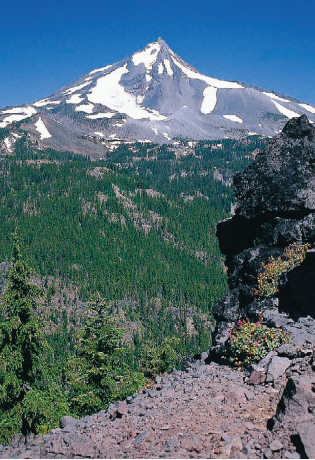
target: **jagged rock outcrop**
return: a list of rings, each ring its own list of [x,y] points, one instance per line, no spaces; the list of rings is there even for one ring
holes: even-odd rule
[[[231,321],[242,317],[254,315],[255,311],[264,311],[273,308],[274,299],[256,302],[254,289],[257,285],[257,276],[262,271],[261,262],[268,262],[268,258],[282,256],[286,247],[295,242],[299,244],[309,243],[314,246],[315,240],[315,129],[308,121],[307,116],[303,115],[299,118],[294,118],[286,124],[281,134],[277,135],[262,152],[258,154],[255,161],[244,172],[233,176],[236,200],[235,214],[231,219],[218,223],[217,232],[221,250],[226,256],[226,265],[228,269],[229,283],[232,292],[228,294],[229,299],[222,299],[214,306],[213,313],[219,321]],[[315,280],[315,253],[310,249],[303,264],[282,277],[278,296],[279,310],[287,312],[295,319],[309,315],[315,318],[315,291],[312,287]]]
[[[275,386],[282,375],[286,385],[275,416],[268,423],[279,440],[290,436],[302,458],[314,458],[315,450],[312,435],[315,424],[315,380],[313,355],[315,347],[315,254],[314,246],[315,240],[315,129],[304,115],[299,118],[294,118],[287,123],[281,134],[277,135],[245,171],[234,176],[236,203],[234,217],[217,224],[217,234],[221,250],[226,256],[226,264],[228,271],[230,291],[213,306],[213,313],[217,323],[213,349],[210,358],[220,361],[229,330],[237,320],[245,318],[257,320],[259,312],[263,314],[265,324],[272,327],[280,327],[290,333],[291,341],[270,354],[255,366],[251,366],[247,371],[245,381],[254,385],[271,383]],[[295,243],[299,246],[309,244],[305,259],[298,266],[280,275],[278,292],[263,299],[257,295],[257,279],[263,269],[262,263],[267,264],[270,257],[286,259],[285,248]],[[272,447],[265,458],[272,456]],[[300,366],[303,359],[306,365]]]

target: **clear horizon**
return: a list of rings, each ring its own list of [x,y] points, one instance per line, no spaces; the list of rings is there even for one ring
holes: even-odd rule
[[[117,62],[142,48],[159,37],[163,38],[173,51],[203,74],[220,79],[237,81],[298,99],[311,105],[315,105],[315,52],[314,29],[315,4],[307,0],[301,0],[298,5],[291,0],[274,2],[270,0],[251,2],[247,0],[223,0],[218,4],[212,0],[189,2],[185,0],[178,6],[172,4],[122,0],[118,6],[105,0],[96,0],[90,5],[81,0],[45,1],[34,0],[29,4],[19,0],[12,4],[5,4],[2,8],[0,20],[1,28],[1,48],[0,107],[29,103],[47,96],[93,69]]]

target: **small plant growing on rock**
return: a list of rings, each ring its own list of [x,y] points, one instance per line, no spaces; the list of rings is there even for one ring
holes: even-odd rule
[[[284,259],[279,256],[276,260],[273,256],[269,257],[269,262],[267,263],[262,262],[262,271],[257,277],[258,288],[254,289],[255,294],[258,295],[259,299],[272,296],[279,291],[279,279],[281,275],[287,271],[292,269],[300,264],[305,258],[307,250],[310,248],[310,244],[299,245],[295,243],[285,249]]]
[[[229,333],[229,338],[226,345],[225,358],[229,359],[230,362],[238,366],[245,364],[247,365],[251,363],[256,362],[263,358],[272,350],[277,349],[281,344],[290,342],[290,337],[288,333],[278,328],[268,328],[262,324],[263,317],[259,314],[259,322],[253,323],[248,320],[243,321],[239,320],[236,327],[233,328]]]

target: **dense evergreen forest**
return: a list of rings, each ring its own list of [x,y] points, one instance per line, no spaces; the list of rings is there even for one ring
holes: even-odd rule
[[[16,143],[14,155],[0,156],[0,227],[1,231],[0,262],[10,261],[12,254],[12,234],[16,231],[24,246],[25,265],[35,269],[32,280],[43,289],[45,296],[36,306],[36,316],[43,325],[47,345],[43,354],[48,366],[58,378],[54,391],[60,395],[61,412],[79,415],[97,410],[117,397],[121,397],[143,384],[143,373],[146,378],[180,364],[181,356],[206,350],[210,345],[210,333],[213,326],[210,305],[227,290],[224,266],[215,235],[216,222],[229,216],[234,195],[229,181],[233,172],[241,170],[252,160],[251,152],[265,145],[265,140],[255,136],[238,141],[228,140],[182,144],[178,147],[142,144],[122,145],[103,160],[96,162],[72,153],[38,149],[24,134]],[[118,393],[113,391],[115,377],[102,386],[108,388],[107,395],[100,393],[96,371],[87,371],[91,379],[82,384],[82,359],[85,364],[95,362],[95,368],[110,369],[116,368],[126,377]],[[101,328],[108,336],[112,352],[109,360],[100,362],[91,346],[91,328],[96,327],[86,311],[92,311],[92,318],[110,318]],[[33,432],[45,431],[56,423],[46,415],[47,423],[36,422]],[[49,377],[41,377],[43,396],[53,385]],[[12,415],[22,400],[5,409],[0,397],[0,412],[9,410]],[[7,434],[22,428],[17,423],[14,427],[10,425]],[[7,321],[6,310],[2,309],[1,325]],[[7,135],[6,130],[0,130],[0,139]],[[94,387],[93,400],[86,398]],[[108,323],[113,326],[108,333]],[[80,377],[71,379],[69,374]],[[8,435],[1,440],[8,442]]]

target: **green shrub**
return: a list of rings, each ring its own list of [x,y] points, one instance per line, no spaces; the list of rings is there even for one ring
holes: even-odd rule
[[[141,353],[140,362],[140,368],[144,374],[148,377],[152,377],[156,375],[161,374],[165,372],[169,372],[178,362],[179,357],[176,351],[176,347],[177,347],[181,339],[173,337],[171,337],[166,339],[162,342],[161,346],[157,347],[150,343],[145,344],[142,349]]]
[[[309,244],[299,245],[295,243],[285,249],[284,259],[279,256],[276,260],[273,256],[269,257],[269,262],[266,264],[262,261],[262,271],[257,277],[258,288],[254,289],[255,294],[257,294],[259,299],[271,296],[277,293],[279,289],[279,279],[281,275],[287,271],[292,269],[300,264],[305,259],[306,253],[310,246]]]
[[[289,333],[286,332],[278,328],[268,328],[262,324],[262,316],[260,315],[259,322],[253,323],[248,320],[243,321],[239,320],[237,325],[229,333],[229,338],[227,342],[224,357],[228,359],[232,364],[239,366],[245,364],[247,365],[254,362],[257,362],[266,356],[270,351],[275,349],[284,343],[288,343],[290,339]]]
[[[69,402],[72,413],[77,416],[82,416],[94,413],[106,408],[112,402],[118,399],[123,399],[139,390],[145,383],[143,373],[131,371],[122,359],[122,353],[126,350],[120,347],[123,330],[119,325],[119,319],[113,315],[109,314],[109,305],[97,292],[88,304],[84,325],[79,335],[79,341],[77,347],[77,357],[69,361],[67,371],[67,382],[69,389]]]

